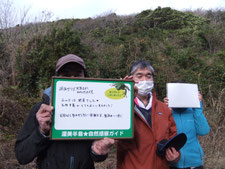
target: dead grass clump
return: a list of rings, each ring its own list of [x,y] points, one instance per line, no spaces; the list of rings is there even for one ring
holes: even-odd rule
[[[205,101],[207,102],[209,106],[204,108],[204,112],[210,126],[210,131],[209,135],[200,138],[200,141],[204,151],[204,165],[206,169],[225,169],[225,155],[224,157],[225,151],[225,145],[224,147],[225,139],[225,88],[219,92],[219,93],[217,98],[213,97],[212,97],[211,93],[211,90],[209,90],[209,94],[211,97],[207,97],[209,98]]]
[[[20,165],[16,159],[14,151],[14,147],[15,139],[14,139],[10,141],[5,141],[0,138],[0,169],[36,169],[35,166],[35,164],[33,163],[24,166]]]
[[[98,169],[116,169],[116,161],[117,163],[116,158],[116,153],[117,153],[116,149],[116,145],[114,145],[114,146],[110,152],[109,151],[108,157],[105,161],[97,163],[95,163],[95,168]]]

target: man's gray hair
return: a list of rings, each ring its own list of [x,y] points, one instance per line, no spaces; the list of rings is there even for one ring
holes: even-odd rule
[[[150,63],[148,61],[144,60],[139,60],[135,62],[134,62],[130,69],[130,75],[132,75],[139,69],[149,68],[152,74],[154,75],[154,70]]]

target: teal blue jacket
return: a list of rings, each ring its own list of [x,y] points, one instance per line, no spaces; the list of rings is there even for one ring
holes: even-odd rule
[[[199,108],[174,108],[172,111],[173,116],[177,126],[177,134],[181,133],[185,133],[187,136],[187,141],[183,148],[179,151],[181,151],[181,157],[178,163],[177,162],[174,166],[178,168],[195,167],[203,165],[203,151],[201,146],[198,140],[198,136],[202,136],[208,134],[210,130],[207,120],[204,115],[203,112],[202,102],[200,103],[201,107]]]

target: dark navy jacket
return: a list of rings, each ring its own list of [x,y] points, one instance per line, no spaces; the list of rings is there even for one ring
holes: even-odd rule
[[[46,89],[44,94],[42,98],[42,102],[38,103],[33,107],[20,132],[17,137],[15,148],[16,156],[20,164],[27,164],[33,161],[37,156],[37,169],[94,169],[94,161],[102,161],[106,159],[107,155],[101,155],[103,156],[93,154],[91,150],[91,146],[94,140],[79,140],[61,141],[57,141],[51,140],[40,133],[38,122],[36,118],[36,114],[42,104],[49,104],[50,100],[49,95],[50,97],[50,89]]]

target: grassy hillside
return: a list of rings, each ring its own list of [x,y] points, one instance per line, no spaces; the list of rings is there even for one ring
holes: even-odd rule
[[[129,68],[133,61],[140,59],[148,59],[156,71],[155,82],[155,87],[159,100],[166,96],[166,83],[176,80],[182,80],[192,83],[197,83],[203,96],[205,114],[207,118],[211,128],[210,134],[201,138],[201,142],[205,153],[205,158],[204,160],[206,169],[225,169],[225,149],[223,145],[225,141],[225,71],[225,11],[218,10],[216,11],[189,11],[183,12],[167,8],[162,8],[158,7],[157,9],[143,11],[137,15],[119,16],[113,13],[106,16],[101,16],[96,18],[60,20],[55,22],[36,23],[25,25],[19,25],[13,28],[0,30],[0,132],[0,166],[4,166],[4,168],[14,168],[18,165],[14,157],[13,148],[13,142],[29,111],[33,104],[40,100],[43,90],[49,86],[51,82],[51,77],[54,73],[55,66],[57,59],[66,54],[70,53],[74,53],[82,57],[86,63],[90,77],[105,78],[118,78],[123,77],[129,73]],[[100,165],[105,167],[115,165],[115,152],[112,152],[112,157],[106,162]]]

